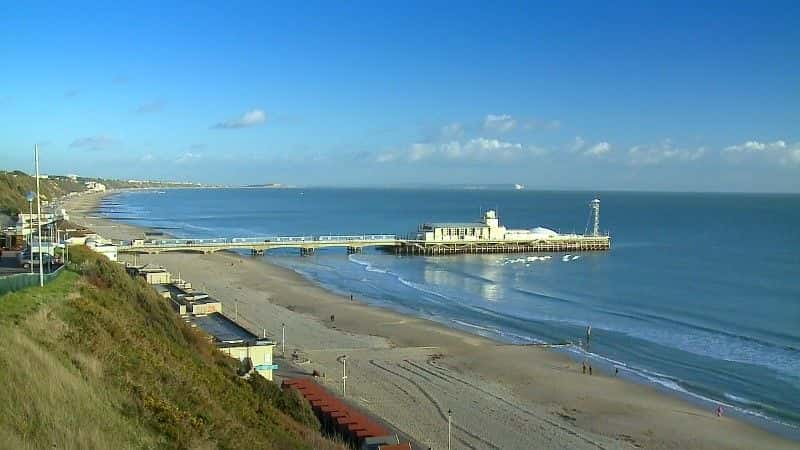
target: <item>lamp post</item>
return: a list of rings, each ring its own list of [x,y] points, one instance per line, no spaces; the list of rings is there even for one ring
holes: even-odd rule
[[[282,355],[285,359],[285,323],[282,323],[282,332],[281,347]]]
[[[339,359],[343,365],[342,380],[343,392],[343,396],[346,396],[346,384],[347,378],[346,365],[347,355],[343,355],[339,357]]]
[[[39,158],[38,143],[35,147],[35,163],[36,185],[37,215],[38,242],[37,246],[39,253],[39,281],[40,287],[44,287],[43,257],[41,250],[41,241],[42,237],[41,232],[41,210],[40,189]],[[31,258],[31,262],[33,262],[33,258]]]
[[[448,409],[448,450],[451,450],[451,419],[452,413],[451,409]]]
[[[33,254],[32,250],[33,238],[33,223],[32,202],[35,197],[35,193],[31,191],[27,193],[27,199],[29,203],[28,232],[28,243],[30,255],[31,256],[30,273],[33,274]]]

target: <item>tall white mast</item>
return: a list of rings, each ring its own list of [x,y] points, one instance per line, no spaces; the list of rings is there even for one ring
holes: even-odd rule
[[[593,220],[592,236],[599,236],[599,231],[600,209],[600,199],[595,199],[590,202],[590,204]]]
[[[41,249],[42,240],[41,217],[40,185],[39,160],[38,143],[35,146],[35,166],[37,201],[37,217],[38,239],[39,267],[39,277],[40,287],[43,287],[44,283],[43,272],[43,257]],[[31,262],[33,265],[33,258],[31,258]]]

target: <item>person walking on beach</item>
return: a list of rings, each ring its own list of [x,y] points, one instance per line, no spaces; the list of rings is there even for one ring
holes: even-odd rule
[[[350,301],[353,301],[354,299],[353,294],[350,294]]]
[[[722,405],[718,405],[717,410],[716,408],[716,413],[717,417],[722,417],[724,412]]]
[[[590,363],[588,367],[589,374],[591,377],[592,373],[592,367]]]
[[[586,362],[584,361],[582,364],[582,370],[583,374],[586,374],[587,370]]]

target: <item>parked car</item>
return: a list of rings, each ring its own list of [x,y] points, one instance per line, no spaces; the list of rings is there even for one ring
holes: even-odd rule
[[[28,252],[19,252],[18,257],[19,265],[24,268],[27,269],[31,268],[31,266],[38,267],[40,261],[39,252],[33,252],[33,260],[31,260],[31,254]],[[42,261],[44,265],[51,264],[57,262],[55,258],[51,255],[47,253],[42,253]]]

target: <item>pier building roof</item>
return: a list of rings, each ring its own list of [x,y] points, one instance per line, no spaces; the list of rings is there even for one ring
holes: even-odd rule
[[[424,227],[439,228],[480,228],[489,226],[485,223],[481,222],[433,222],[423,224]]]

